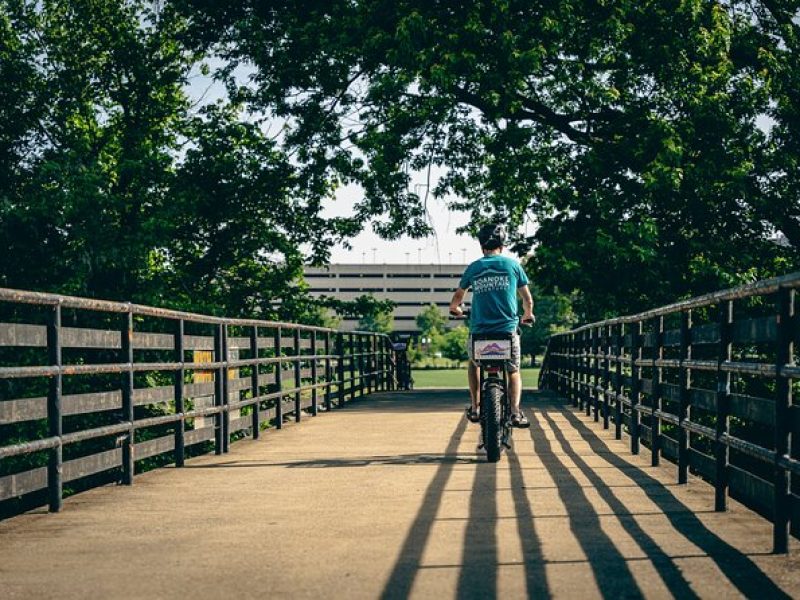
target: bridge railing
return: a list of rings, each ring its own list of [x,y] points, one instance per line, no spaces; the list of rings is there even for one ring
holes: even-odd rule
[[[47,503],[51,511],[59,511],[65,492],[114,481],[131,484],[137,471],[169,463],[182,467],[186,457],[214,450],[218,454],[226,453],[232,440],[249,434],[256,439],[269,422],[278,429],[289,416],[298,422],[307,414],[313,415],[374,391],[395,388],[393,348],[388,337],[370,332],[347,332],[290,323],[222,318],[145,306],[0,288],[0,505],[17,502],[21,507]]]
[[[774,522],[774,551],[787,552],[789,535],[800,536],[800,405],[793,402],[793,391],[800,376],[800,369],[796,364],[796,344],[799,332],[796,289],[800,286],[800,272],[702,296],[638,314],[596,322],[550,338],[539,384],[558,393],[608,428],[613,421],[617,440],[627,430],[633,454],[639,453],[640,445],[649,446],[654,466],[663,457],[677,463],[677,482],[685,484],[690,470],[715,485],[715,510],[725,511],[729,494]]]

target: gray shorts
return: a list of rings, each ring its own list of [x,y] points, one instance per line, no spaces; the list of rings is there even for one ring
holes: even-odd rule
[[[521,362],[521,353],[520,336],[516,333],[512,334],[511,355],[511,359],[507,361],[508,367],[508,371],[512,373],[519,371]],[[474,363],[473,350],[473,341],[472,336],[470,333],[467,343],[467,350],[470,362]]]

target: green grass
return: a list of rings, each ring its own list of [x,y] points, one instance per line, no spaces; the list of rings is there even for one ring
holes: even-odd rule
[[[430,388],[467,388],[467,378],[466,369],[445,369],[443,370],[413,370],[412,373],[415,389]],[[521,370],[523,381],[523,387],[527,389],[536,387],[540,368],[524,368]]]

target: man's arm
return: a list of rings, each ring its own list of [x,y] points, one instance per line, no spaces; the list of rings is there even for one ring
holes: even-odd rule
[[[462,303],[466,293],[466,290],[459,287],[454,293],[451,300],[449,308],[450,313],[459,316],[463,315],[463,312],[460,306]]]
[[[523,314],[522,321],[531,321],[536,319],[533,314],[534,302],[528,286],[529,285],[523,285],[518,288],[518,293],[522,300],[523,306]]]

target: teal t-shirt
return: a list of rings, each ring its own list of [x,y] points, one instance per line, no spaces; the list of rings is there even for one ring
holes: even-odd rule
[[[466,290],[472,288],[472,299],[470,321],[470,333],[505,333],[515,331],[519,324],[517,296],[517,289],[530,283],[521,265],[513,259],[500,255],[490,255],[482,258],[470,264],[465,271],[460,281],[460,288]]]

